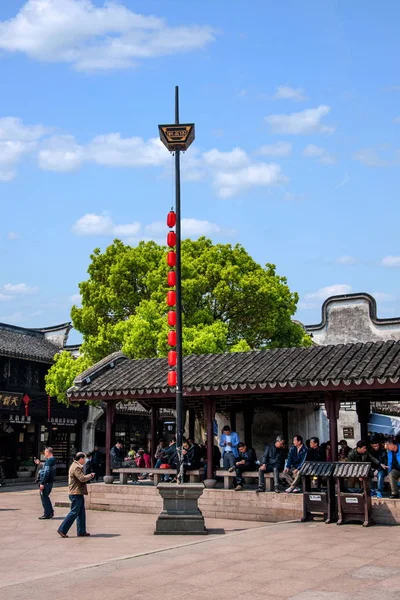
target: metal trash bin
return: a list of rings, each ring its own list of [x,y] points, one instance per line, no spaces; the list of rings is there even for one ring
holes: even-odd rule
[[[337,525],[345,524],[351,521],[362,521],[364,528],[374,524],[371,514],[372,507],[370,489],[371,491],[371,480],[370,475],[371,467],[371,463],[361,462],[346,462],[344,463],[336,463],[333,475],[336,480],[336,488],[338,508],[338,520]],[[345,489],[345,479],[354,478],[360,481],[362,487],[359,492],[352,492]]]
[[[336,521],[337,515],[335,497],[335,485],[333,475],[335,464],[333,463],[309,461],[303,464],[300,470],[303,480],[303,513],[302,522],[306,521],[313,520],[315,515],[322,516],[327,524]]]

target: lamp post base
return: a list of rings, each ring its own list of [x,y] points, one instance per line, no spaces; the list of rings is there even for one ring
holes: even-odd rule
[[[204,518],[198,506],[198,499],[202,495],[204,488],[204,484],[179,484],[161,483],[156,486],[163,500],[163,509],[158,518],[156,524],[155,535],[207,535]]]

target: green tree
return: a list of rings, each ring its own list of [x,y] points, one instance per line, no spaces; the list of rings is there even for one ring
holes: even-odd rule
[[[183,350],[185,354],[215,353],[256,349],[310,345],[310,339],[299,325],[291,320],[296,310],[298,295],[290,291],[286,278],[279,276],[274,265],[260,266],[241,245],[214,244],[203,236],[195,242],[187,238],[182,244]],[[144,358],[167,355],[167,330],[166,280],[168,269],[166,262],[166,248],[153,242],[141,242],[134,248],[116,239],[103,253],[99,248],[94,250],[88,270],[89,278],[79,285],[82,298],[82,307],[72,307],[71,315],[74,327],[83,334],[82,354],[90,365],[112,352],[121,350],[130,358]],[[73,362],[57,363],[50,369],[49,378],[58,370],[68,370],[68,365],[74,364],[74,373],[80,372]],[[56,380],[62,382],[61,374]]]
[[[72,386],[74,378],[79,374],[85,370],[91,365],[91,361],[83,355],[75,359],[68,351],[64,351],[55,355],[55,361],[53,365],[49,370],[45,377],[46,391],[51,397],[56,397],[59,402],[69,405],[69,403],[65,392]]]

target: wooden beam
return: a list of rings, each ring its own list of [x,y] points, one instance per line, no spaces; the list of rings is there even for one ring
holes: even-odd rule
[[[155,455],[157,448],[157,434],[159,414],[159,409],[153,405],[151,408],[151,440],[150,444],[151,448],[151,466],[154,467],[156,460]]]

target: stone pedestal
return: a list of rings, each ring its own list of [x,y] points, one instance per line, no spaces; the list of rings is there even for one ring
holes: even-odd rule
[[[202,495],[204,488],[204,484],[179,484],[161,483],[156,486],[163,500],[163,509],[158,518],[156,524],[155,535],[206,535],[207,531],[202,513],[198,507],[198,499]]]

